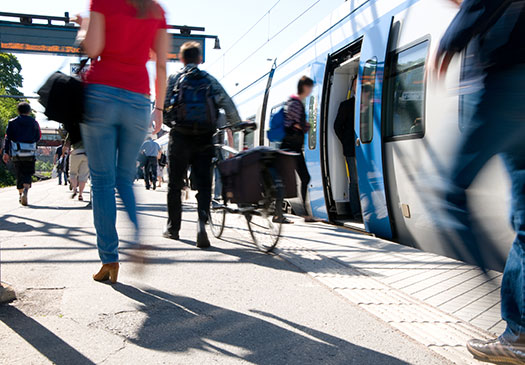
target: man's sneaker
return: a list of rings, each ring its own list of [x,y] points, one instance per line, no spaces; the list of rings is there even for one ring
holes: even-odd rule
[[[525,343],[511,343],[500,337],[493,340],[485,341],[474,339],[468,341],[467,346],[468,351],[477,359],[481,361],[494,363],[497,364],[512,364],[521,365],[525,364]]]
[[[166,229],[163,233],[163,237],[169,239],[175,240],[179,240],[180,238],[178,233],[174,233],[172,232],[168,229]]]
[[[198,229],[196,246],[199,248],[209,248],[211,245],[208,237],[206,231],[206,222],[204,221],[199,221],[198,224]]]
[[[290,220],[283,216],[281,217],[274,217],[272,221],[273,221],[273,223],[290,224],[294,224],[294,222]]]
[[[21,205],[26,206],[28,205],[28,189],[26,188],[24,188],[23,192],[20,198],[20,201]]]

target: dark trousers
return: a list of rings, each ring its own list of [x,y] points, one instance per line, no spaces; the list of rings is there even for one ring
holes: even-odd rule
[[[301,181],[301,196],[303,203],[303,207],[306,215],[311,215],[308,208],[307,199],[308,184],[310,183],[311,178],[307,168],[303,151],[304,139],[304,133],[297,131],[287,131],[280,148],[284,150],[290,151],[300,154],[296,158],[296,171]]]
[[[17,185],[17,189],[23,189],[25,184],[32,185],[32,177],[35,173],[35,159],[20,159],[18,160],[13,160],[13,162],[16,174]]]
[[[301,197],[303,202],[303,206],[306,215],[310,215],[310,213],[307,204],[307,197],[308,185],[310,182],[311,178],[306,165],[304,154],[301,152],[296,158],[296,170],[299,177],[301,181]]]
[[[214,150],[212,138],[211,134],[195,136],[191,135],[184,135],[173,131],[170,133],[169,152],[169,164],[168,168],[169,172],[168,197],[168,220],[167,229],[173,233],[178,233],[181,227],[182,211],[181,189],[185,186],[185,180],[188,169],[191,165],[192,173],[192,186],[198,190],[197,199],[199,220],[207,220],[211,201],[212,170],[211,167]]]
[[[157,166],[158,162],[156,157],[154,156],[148,156],[145,163],[144,170],[144,179],[146,184],[146,188],[150,188],[151,184],[153,184],[153,186],[156,186],[157,176]]]
[[[59,185],[63,184],[62,183],[62,178],[63,176],[64,184],[65,185],[66,185],[68,181],[68,177],[67,173],[64,169],[60,169],[56,171],[58,172],[58,173]]]

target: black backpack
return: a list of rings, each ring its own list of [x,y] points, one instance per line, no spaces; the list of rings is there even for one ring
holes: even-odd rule
[[[217,130],[218,109],[213,98],[212,87],[212,83],[206,72],[193,68],[180,75],[173,89],[169,91],[169,101],[166,106],[165,113],[165,118],[167,125],[179,131],[194,134],[199,134]]]

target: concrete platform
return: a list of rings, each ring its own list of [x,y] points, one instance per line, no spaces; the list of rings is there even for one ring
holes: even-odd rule
[[[229,215],[223,240],[212,240],[213,248],[202,252],[193,246],[196,214],[194,203],[186,204],[181,242],[175,242],[159,237],[165,221],[165,189],[145,192],[137,183],[139,208],[145,242],[154,246],[146,272],[140,275],[128,261],[130,250],[122,249],[120,283],[113,286],[93,282],[89,276],[99,268],[91,211],[87,204],[69,199],[69,191],[52,181],[36,184],[30,195],[30,208],[19,207],[14,189],[0,189],[0,242],[2,250],[2,277],[17,289],[20,298],[9,305],[0,306],[0,363],[19,364],[165,363],[184,364],[232,363],[275,364],[475,364],[463,345],[472,336],[487,338],[503,329],[503,324],[498,317],[500,273],[492,272],[485,276],[469,265],[322,223],[306,224],[297,218],[294,225],[287,225],[276,255],[262,255],[252,245],[244,220]],[[119,232],[124,243],[133,236],[123,211],[119,211]]]

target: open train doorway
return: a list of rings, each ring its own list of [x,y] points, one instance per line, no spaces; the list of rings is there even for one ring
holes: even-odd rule
[[[365,230],[361,211],[355,154],[356,134],[356,121],[355,117],[358,106],[355,101],[356,83],[359,71],[361,41],[357,41],[332,55],[328,59],[322,111],[323,115],[321,130],[323,143],[322,148],[323,165],[325,180],[325,194],[330,220],[355,229]]]

